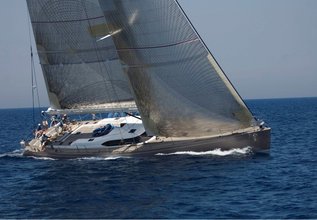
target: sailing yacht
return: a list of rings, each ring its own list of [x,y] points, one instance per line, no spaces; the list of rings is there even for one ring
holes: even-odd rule
[[[225,150],[249,147],[254,151],[268,152],[270,145],[270,128],[256,120],[207,47],[176,0],[27,0],[28,7],[41,66],[51,106],[47,113],[56,119],[60,115],[60,120],[52,126],[39,130],[33,140],[23,142],[24,155],[59,158],[70,158],[92,156],[130,155],[151,155],[184,151],[202,152],[217,149]],[[110,117],[80,121],[67,119],[66,115],[111,113],[119,112],[116,117]]]

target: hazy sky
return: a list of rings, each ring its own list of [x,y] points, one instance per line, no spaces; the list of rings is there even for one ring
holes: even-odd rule
[[[205,42],[243,98],[247,99],[254,98],[273,98],[317,96],[317,0],[178,0]],[[22,0],[0,0],[0,72],[1,76],[0,85],[0,108],[19,107],[31,106],[31,81],[29,40],[26,1]],[[40,67],[36,58],[37,71],[41,102],[47,106],[48,102]]]

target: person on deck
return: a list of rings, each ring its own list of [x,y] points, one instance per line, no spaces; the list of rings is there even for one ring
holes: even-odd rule
[[[44,111],[41,111],[41,115],[44,120],[47,120],[49,118],[48,114]]]
[[[52,127],[58,123],[57,115],[53,116],[52,116],[51,120],[50,127]]]
[[[66,124],[70,121],[68,121],[68,117],[67,114],[64,114],[62,118],[62,122],[65,124]]]
[[[40,124],[39,123],[36,130],[38,133],[38,131],[42,130],[42,125]]]
[[[92,120],[95,121],[96,121],[96,116],[93,112],[92,116]]]
[[[43,128],[42,126],[43,131],[44,130],[47,130],[48,128],[48,124],[47,120],[43,120],[42,123]]]
[[[49,140],[49,138],[46,134],[42,134],[41,138],[40,136],[41,144],[42,149],[43,149],[45,145],[46,145]]]
[[[41,125],[42,124],[38,124],[38,125],[35,131],[35,138],[39,138],[43,133],[43,129]]]

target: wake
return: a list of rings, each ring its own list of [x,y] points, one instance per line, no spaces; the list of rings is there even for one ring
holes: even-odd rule
[[[0,153],[0,158],[31,158],[37,160],[55,160],[55,159],[47,157],[40,157],[28,156],[24,156],[23,153],[23,149],[18,149],[20,150],[14,150],[14,151],[1,154]]]
[[[14,151],[1,154],[0,153],[0,158],[22,158],[23,156],[23,150],[21,149],[17,150],[14,150]]]
[[[226,156],[247,155],[251,153],[252,153],[251,147],[246,147],[244,148],[240,148],[228,150],[215,149],[215,150],[203,152],[185,151],[178,152],[172,153],[166,153],[168,154],[161,153],[155,154],[158,156],[166,156],[177,155],[181,155],[200,156]]]
[[[156,156],[169,156],[178,155],[199,156],[219,156],[223,157],[228,156],[239,156],[248,155],[252,153],[252,151],[251,147],[246,147],[244,148],[239,148],[228,150],[214,149],[216,150],[202,152],[188,151],[183,151],[171,153],[158,153],[154,155]],[[36,160],[61,160],[48,157],[44,157],[26,156],[23,155],[23,149],[18,149],[20,150],[15,150],[11,152],[0,154],[0,158],[30,158]],[[69,160],[82,161],[107,161],[123,159],[131,157],[123,156],[110,156],[106,157],[83,157],[71,159],[67,159]]]
[[[15,150],[11,152],[7,152],[2,154],[0,154],[0,158],[28,158],[36,160],[48,160],[52,161],[57,160],[66,160],[64,159],[58,159],[47,157],[42,157],[28,156],[24,156],[23,153],[23,149],[18,149],[20,150]],[[83,157],[72,159],[65,159],[68,160],[87,161],[103,161],[112,160],[116,160],[124,158],[128,158],[129,157],[115,156],[110,156],[108,157]]]

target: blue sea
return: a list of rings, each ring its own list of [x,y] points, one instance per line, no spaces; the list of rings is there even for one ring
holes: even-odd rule
[[[297,99],[250,100],[246,102],[256,117],[265,120],[272,128],[272,142],[270,155],[253,154],[247,150],[226,152],[216,151],[200,154],[159,155],[145,158],[136,157],[82,158],[71,160],[38,159],[30,157],[23,157],[19,144],[20,140],[29,136],[33,125],[32,109],[10,109],[0,110],[0,218],[142,218],[175,218],[179,219],[190,218],[299,218],[317,218],[317,98]]]

